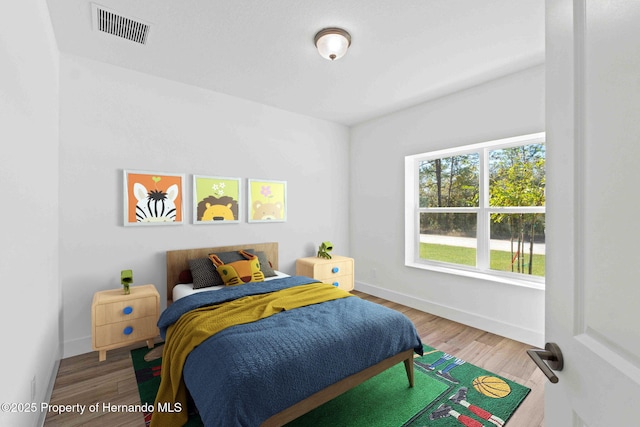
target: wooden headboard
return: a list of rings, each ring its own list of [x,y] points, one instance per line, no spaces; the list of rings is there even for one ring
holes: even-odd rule
[[[166,257],[167,279],[167,305],[171,304],[174,286],[179,283],[179,276],[182,271],[190,269],[188,260],[198,258],[207,258],[210,253],[236,251],[244,249],[253,249],[256,251],[261,251],[265,253],[273,268],[278,269],[278,242],[248,244],[203,248],[176,250],[166,251]]]

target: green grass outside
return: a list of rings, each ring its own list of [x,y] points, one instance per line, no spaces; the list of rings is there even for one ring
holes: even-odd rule
[[[450,263],[472,266],[476,266],[476,249],[456,246],[445,245],[424,243],[420,243],[420,258]],[[513,271],[517,273],[517,265],[512,271],[511,262],[512,258],[510,252],[494,250],[490,250],[490,267],[492,270],[512,272]],[[545,255],[533,254],[533,262],[532,275],[545,277]],[[525,253],[525,264],[528,264],[529,253]],[[528,265],[525,265],[525,274],[528,274]]]

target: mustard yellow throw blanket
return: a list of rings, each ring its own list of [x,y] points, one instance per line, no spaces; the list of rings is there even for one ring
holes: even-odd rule
[[[155,409],[170,403],[177,409],[179,403],[182,410],[178,412],[161,412],[157,410],[152,413],[151,427],[181,426],[188,421],[187,394],[182,372],[187,357],[192,350],[212,335],[234,325],[250,323],[287,310],[351,296],[348,292],[337,288],[330,284],[314,283],[284,289],[265,294],[247,296],[227,302],[191,310],[180,317],[178,321],[167,329],[161,372],[161,381],[155,403]]]

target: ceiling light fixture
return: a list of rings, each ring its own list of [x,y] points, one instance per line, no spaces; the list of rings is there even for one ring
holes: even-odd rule
[[[347,50],[351,43],[351,35],[346,31],[339,28],[325,28],[317,33],[315,37],[314,42],[321,56],[332,61],[340,58],[346,54]]]

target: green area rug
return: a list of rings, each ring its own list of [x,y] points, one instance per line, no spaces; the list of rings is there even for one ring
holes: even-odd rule
[[[424,345],[425,356],[415,358],[415,386],[409,389],[403,362],[398,364],[288,424],[289,427],[327,426],[406,427],[431,426],[480,427],[503,426],[529,393],[530,389],[433,348]],[[160,381],[161,358],[148,362],[143,359],[149,349],[144,347],[131,352],[142,404],[149,403],[153,405]],[[200,417],[195,413],[191,413],[187,426],[203,426]],[[151,414],[145,414],[145,420],[149,423]]]

